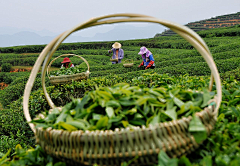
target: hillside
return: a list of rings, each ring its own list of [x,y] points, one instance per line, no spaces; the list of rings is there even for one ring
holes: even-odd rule
[[[240,24],[240,12],[236,12],[238,13],[223,15],[219,16],[210,18],[211,19],[207,19],[194,22],[191,22],[185,25],[186,26],[190,28],[196,32],[198,31],[210,29],[216,28],[227,27],[231,26],[238,25]],[[156,34],[155,37],[164,36],[169,36],[177,34],[169,29],[160,34]]]

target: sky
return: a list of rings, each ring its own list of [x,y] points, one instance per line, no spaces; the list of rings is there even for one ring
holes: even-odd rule
[[[183,25],[192,22],[210,18],[216,16],[240,12],[240,0],[1,0],[0,5],[1,6],[0,13],[0,28],[16,29],[21,30],[44,31],[49,31],[55,34],[59,34],[93,17],[97,17],[117,13],[130,13],[143,14],[178,23]],[[101,26],[84,30],[78,33],[84,37],[89,37],[93,36],[97,33],[104,33],[109,31],[114,28],[115,25]],[[147,27],[148,25],[154,23],[147,23],[137,24],[131,23],[131,25],[138,27]],[[10,32],[2,30],[1,35],[13,33],[14,31]]]

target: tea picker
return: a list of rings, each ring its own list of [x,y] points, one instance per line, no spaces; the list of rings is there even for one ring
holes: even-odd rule
[[[140,48],[140,52],[138,54],[142,55],[142,59],[143,59],[142,63],[137,67],[141,68],[139,67],[144,66],[144,69],[148,69],[149,68],[154,69],[155,67],[154,59],[152,53],[144,46]]]
[[[117,42],[116,42],[111,46],[114,47],[110,50],[108,50],[108,53],[113,53],[112,58],[110,60],[112,63],[113,64],[121,63],[121,61],[124,57],[124,52],[122,48],[121,50],[121,44]]]
[[[70,62],[72,61],[67,57],[65,57],[61,63],[62,63],[62,66],[61,67],[69,68],[70,67],[74,67],[74,64]]]

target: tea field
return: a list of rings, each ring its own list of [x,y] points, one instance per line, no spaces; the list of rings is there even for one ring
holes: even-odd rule
[[[129,59],[134,61],[133,67],[129,68],[124,68],[122,63],[118,64],[112,65],[109,59],[108,52],[114,42],[102,42],[68,43],[62,44],[53,55],[53,59],[63,54],[76,54],[81,56],[87,60],[90,66],[90,75],[89,79],[62,85],[52,85],[47,76],[45,82],[46,82],[47,90],[53,102],[58,106],[63,106],[72,101],[72,98],[82,98],[90,91],[95,90],[99,87],[112,86],[118,83],[127,83],[132,86],[138,86],[142,88],[150,88],[167,87],[171,89],[197,90],[201,91],[208,87],[210,79],[210,70],[201,55],[186,41],[176,35],[169,37],[164,37],[136,40],[119,41],[122,45],[124,52],[124,60]],[[240,166],[240,160],[240,83],[240,26],[232,26],[234,27],[212,29],[198,32],[208,46],[211,52],[221,77],[223,96],[215,128],[197,150],[185,156],[171,159],[163,153],[159,153],[159,166],[175,165],[184,166]],[[22,105],[22,100],[23,94],[30,72],[0,72],[1,81],[9,85],[0,91],[0,102],[2,107],[0,111],[0,165],[66,165],[66,164],[46,154],[40,147],[35,145],[34,135],[27,123],[24,117]],[[28,46],[21,46],[0,48],[0,65],[8,63],[18,68],[22,66],[31,68],[35,62],[45,45],[32,45]],[[29,107],[31,118],[42,112],[47,112],[50,108],[45,98],[41,85],[41,71],[39,71],[33,87],[29,102]],[[155,61],[156,69],[141,70],[138,66],[142,61],[141,57],[138,53],[141,46],[146,46],[153,54]],[[87,69],[87,65],[79,57],[70,57],[74,66],[78,65],[82,68]],[[56,70],[61,67],[62,57],[52,63],[52,70]],[[129,161],[125,161],[121,165],[129,165]],[[213,86],[213,93],[217,92],[215,86]]]

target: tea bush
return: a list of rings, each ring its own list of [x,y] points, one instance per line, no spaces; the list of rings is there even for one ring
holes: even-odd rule
[[[20,144],[25,148],[30,147],[28,146],[33,146],[35,142],[34,138],[34,134],[32,132],[28,124],[27,124],[22,110],[18,109],[12,110],[14,109],[5,109],[0,111],[0,152],[1,152],[5,153],[8,149],[13,148],[18,144]],[[32,114],[33,117],[36,114]]]
[[[29,75],[25,75],[27,76],[20,77],[16,79],[7,87],[3,90],[2,91],[0,98],[0,101],[4,108],[8,108],[9,104],[18,99],[22,96],[23,96],[23,91],[24,93],[25,86],[28,80]],[[34,84],[33,88],[32,89],[33,91],[38,89],[42,86],[41,81],[41,74],[39,73],[36,78]],[[46,84],[48,87],[49,83],[50,83],[48,78],[46,78]]]
[[[10,84],[12,82],[12,78],[10,76],[3,72],[1,72],[0,75],[0,82],[5,82],[6,84]]]
[[[12,65],[9,63],[5,63],[1,65],[1,72],[10,72]]]

